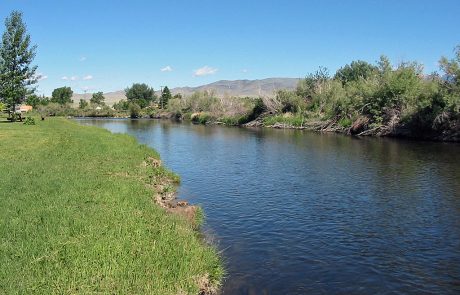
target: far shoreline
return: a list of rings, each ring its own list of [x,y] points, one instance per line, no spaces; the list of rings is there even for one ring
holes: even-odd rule
[[[224,122],[216,121],[203,124],[195,122],[191,120],[173,118],[175,117],[161,116],[153,117],[145,116],[137,118],[132,118],[128,116],[109,117],[99,116],[72,116],[68,118],[80,120],[102,120],[106,119],[113,120],[142,120],[163,121],[161,120],[173,121],[179,123],[188,122],[194,125],[215,126],[220,126],[244,128],[264,128],[286,130],[300,130],[309,131],[317,133],[331,133],[354,137],[355,138],[390,138],[398,140],[407,140],[421,142],[433,142],[452,143],[456,144],[460,143],[460,134],[456,134],[454,138],[450,139],[428,136],[411,136],[406,134],[399,133],[386,133],[370,132],[363,134],[354,134],[350,133],[350,128],[344,128],[331,123],[330,121],[312,121],[303,126],[295,126],[288,124],[279,123],[272,125],[254,124],[255,120],[246,124],[228,124]]]

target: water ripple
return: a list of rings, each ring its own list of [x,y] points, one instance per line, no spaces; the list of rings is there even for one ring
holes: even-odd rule
[[[224,254],[228,273],[224,286],[224,294],[448,294],[460,294],[460,146],[456,144],[428,143],[367,138],[361,139],[335,135],[283,130],[253,130],[146,121],[112,120],[96,120],[82,122],[102,126],[114,132],[130,133],[159,151],[167,165],[182,177],[180,196],[204,207],[207,217],[206,231],[212,232]]]

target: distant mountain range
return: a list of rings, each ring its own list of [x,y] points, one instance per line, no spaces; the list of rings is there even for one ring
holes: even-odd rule
[[[181,87],[170,89],[173,95],[180,93],[184,96],[189,96],[197,91],[213,91],[217,97],[232,96],[244,97],[247,96],[251,97],[264,96],[274,96],[275,91],[283,89],[290,90],[295,89],[299,80],[298,78],[266,78],[268,79],[254,80],[222,80],[210,84],[194,87]],[[104,93],[107,105],[112,105],[122,99],[126,99],[125,93],[124,89],[119,91]],[[93,93],[87,93],[85,94],[74,94],[72,98],[76,104],[82,99],[89,100]]]

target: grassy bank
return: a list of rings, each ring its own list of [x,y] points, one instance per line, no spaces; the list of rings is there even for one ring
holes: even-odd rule
[[[154,151],[126,135],[114,135],[103,129],[81,126],[76,123],[62,119],[48,119],[31,126],[15,123],[0,123],[0,255],[0,294],[86,294],[90,293],[119,294],[198,294],[201,286],[216,285],[222,276],[222,270],[216,250],[203,244],[191,223],[178,216],[168,214],[152,201],[158,182],[172,183],[177,177],[162,167],[153,167],[141,164],[151,157],[159,157]]]

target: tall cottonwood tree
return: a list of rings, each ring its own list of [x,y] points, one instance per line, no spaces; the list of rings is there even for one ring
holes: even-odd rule
[[[0,99],[5,102],[10,112],[14,114],[16,105],[21,103],[25,99],[26,95],[33,93],[35,89],[31,86],[37,82],[37,78],[35,74],[37,66],[31,66],[36,53],[36,45],[31,45],[31,40],[30,36],[27,32],[26,26],[22,19],[22,13],[14,10],[5,21],[5,31],[2,37],[2,41],[0,45]]]
[[[154,89],[150,87],[146,84],[135,83],[130,87],[126,88],[125,91],[128,102],[136,104],[141,108],[145,108],[145,107],[149,106],[150,103],[156,100],[156,97]]]

